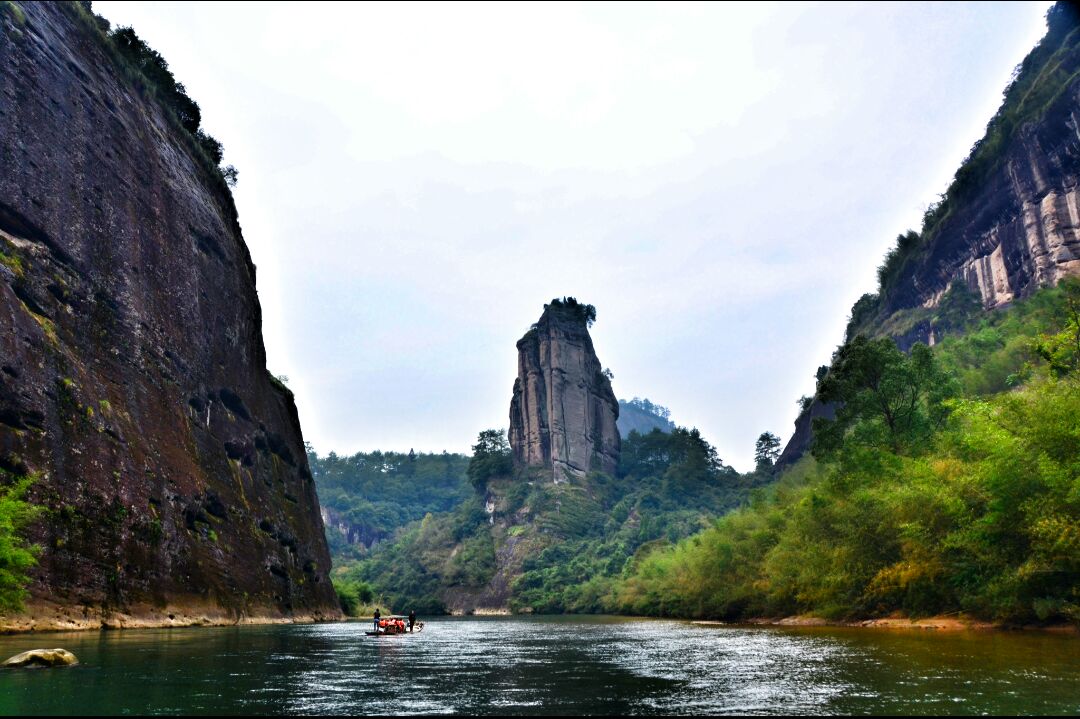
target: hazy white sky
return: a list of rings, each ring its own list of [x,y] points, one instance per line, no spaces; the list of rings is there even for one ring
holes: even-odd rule
[[[246,240],[256,264],[270,370],[290,377],[306,437],[321,454],[375,449],[467,451],[480,429],[507,426],[518,340],[553,296],[573,295],[598,307],[593,341],[620,398],[645,397],[669,406],[677,423],[700,428],[727,463],[749,470],[754,440],[764,429],[789,437],[799,395],[812,393],[815,367],[829,360],[854,299],[875,286],[875,267],[897,234],[917,224],[997,108],[1013,68],[1041,36],[1047,3],[530,5],[94,2],[94,9],[117,24],[128,24],[165,56],[241,174],[235,193]]]

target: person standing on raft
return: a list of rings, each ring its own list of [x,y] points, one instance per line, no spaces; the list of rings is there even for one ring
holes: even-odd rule
[[[410,609],[408,617],[408,629],[410,633],[413,632],[413,628],[416,622],[416,615],[415,611]]]
[[[374,615],[374,629],[377,633],[379,629],[379,623],[381,616],[380,608],[376,608]]]

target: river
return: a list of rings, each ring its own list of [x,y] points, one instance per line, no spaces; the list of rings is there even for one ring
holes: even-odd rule
[[[527,714],[716,714],[721,713],[1078,714],[1080,705],[1080,638],[1044,633],[907,631],[830,628],[752,628],[608,617],[430,618],[425,631],[414,636],[366,638],[366,623],[143,630],[0,636],[0,659],[33,647],[64,647],[78,654],[80,666],[47,670],[0,670],[0,714],[207,714],[385,714],[432,713]]]

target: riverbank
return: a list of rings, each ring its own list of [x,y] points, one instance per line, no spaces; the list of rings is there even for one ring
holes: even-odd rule
[[[24,612],[12,615],[0,615],[0,634],[128,629],[173,628],[209,626],[295,624],[344,621],[345,617],[339,613],[327,612],[305,612],[286,615],[268,608],[252,608],[240,613],[202,602],[166,605],[166,607],[134,606],[125,611],[116,611],[86,606],[75,607],[45,602],[27,605]]]
[[[910,630],[923,630],[947,632],[970,631],[1029,631],[1080,635],[1080,626],[1071,624],[1035,625],[1013,625],[983,621],[959,615],[943,615],[916,619],[897,616],[853,621],[835,620],[811,616],[794,616],[779,618],[754,618],[738,622],[726,622],[714,620],[694,620],[693,624],[724,626],[831,627]]]

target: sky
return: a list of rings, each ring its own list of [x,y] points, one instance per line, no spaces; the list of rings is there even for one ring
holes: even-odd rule
[[[93,9],[117,25],[130,25],[163,56],[203,112],[203,123],[241,173],[234,193],[246,241],[255,263],[269,368],[293,388],[305,437],[320,454],[376,450],[467,451],[481,429],[506,426],[517,360],[515,344],[554,296],[573,296],[598,308],[593,341],[619,398],[646,397],[669,408],[677,424],[699,428],[727,464],[749,471],[757,435],[766,430],[790,437],[800,395],[813,394],[815,372],[841,341],[851,304],[876,286],[876,267],[898,234],[919,224],[995,111],[1014,68],[1042,35],[1048,3],[538,4],[148,3],[97,1]]]

